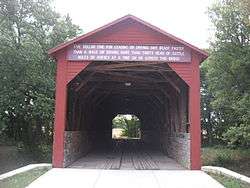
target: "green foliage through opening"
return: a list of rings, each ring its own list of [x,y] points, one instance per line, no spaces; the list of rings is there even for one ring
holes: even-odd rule
[[[118,114],[112,121],[113,126],[112,133],[112,138],[115,139],[140,139],[141,137],[141,123],[138,117],[134,115],[128,114]]]

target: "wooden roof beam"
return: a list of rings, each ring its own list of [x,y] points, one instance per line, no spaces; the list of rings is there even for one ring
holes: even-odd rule
[[[113,69],[129,67],[135,67],[147,65],[152,65],[166,63],[164,62],[128,62],[122,63],[124,62],[118,62],[120,63],[107,64],[97,65],[88,67],[87,70],[92,70],[92,71],[94,70],[111,69],[109,68]]]
[[[134,79],[134,81],[138,81],[151,82],[157,82],[161,81],[161,82],[165,80],[159,79],[149,78],[145,78],[145,76],[138,76],[132,75],[121,73],[113,72],[99,71],[97,72],[105,75],[108,75],[115,76],[115,78],[118,77],[132,79]]]
[[[165,73],[161,72],[159,72],[160,76],[161,74],[163,78],[167,80],[170,85],[179,93],[180,93],[180,89],[175,82],[172,81]]]
[[[98,102],[97,100],[95,105],[98,106],[109,96],[110,96],[110,95],[112,91],[105,93],[103,97],[99,99],[98,98]]]
[[[168,72],[173,72],[173,70],[167,69],[153,69],[139,68],[141,69],[127,68],[118,69],[114,68],[105,68],[91,69],[91,68],[87,71],[107,71],[122,72],[155,72],[159,70],[159,71]]]
[[[81,77],[81,83],[76,87],[75,91],[78,92],[83,86],[87,84],[87,82],[91,79],[92,75],[93,77],[95,73],[93,73],[95,72],[91,73],[88,75],[83,79]]]

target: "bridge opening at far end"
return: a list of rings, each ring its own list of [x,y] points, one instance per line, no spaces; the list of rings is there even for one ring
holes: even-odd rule
[[[123,139],[127,140],[132,139],[141,139],[141,122],[139,118],[135,115],[131,114],[118,114],[112,121],[112,139],[117,140]]]

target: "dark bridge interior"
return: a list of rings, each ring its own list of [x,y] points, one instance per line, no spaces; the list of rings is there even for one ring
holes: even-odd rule
[[[146,155],[150,155],[153,150],[162,152],[188,168],[189,162],[188,114],[188,87],[185,83],[166,63],[152,62],[92,62],[68,84],[67,120],[66,133],[67,142],[65,146],[65,157],[64,161],[66,166],[70,164],[80,157],[90,155],[95,151],[119,151],[123,153],[127,151],[136,151],[132,148],[144,148],[143,151],[146,151]],[[131,143],[132,141],[116,144],[112,138],[112,119],[118,114],[135,114],[141,121],[141,131],[142,133],[140,143]],[[185,146],[187,151],[181,152]],[[85,161],[89,158],[85,158]]]

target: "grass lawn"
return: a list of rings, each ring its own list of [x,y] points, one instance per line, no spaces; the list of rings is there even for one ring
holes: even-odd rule
[[[250,149],[232,149],[220,147],[207,147],[202,149],[202,165],[204,166],[208,165],[213,166],[217,166],[224,167],[231,170],[247,176],[250,177]]]
[[[39,162],[32,160],[31,156],[23,152],[19,152],[16,146],[5,146],[1,145],[1,141],[0,143],[0,174],[2,174],[18,168],[25,166],[29,164],[39,163]],[[0,136],[1,138],[1,134]]]
[[[233,178],[230,178],[222,175],[210,173],[208,173],[208,174],[223,185],[227,188],[249,188],[250,186],[250,184],[244,183],[240,181]]]
[[[29,171],[18,174],[12,177],[7,178],[3,180],[0,180],[0,188],[24,188],[36,179],[49,170],[50,168],[43,167],[45,168],[40,168],[29,170]]]

